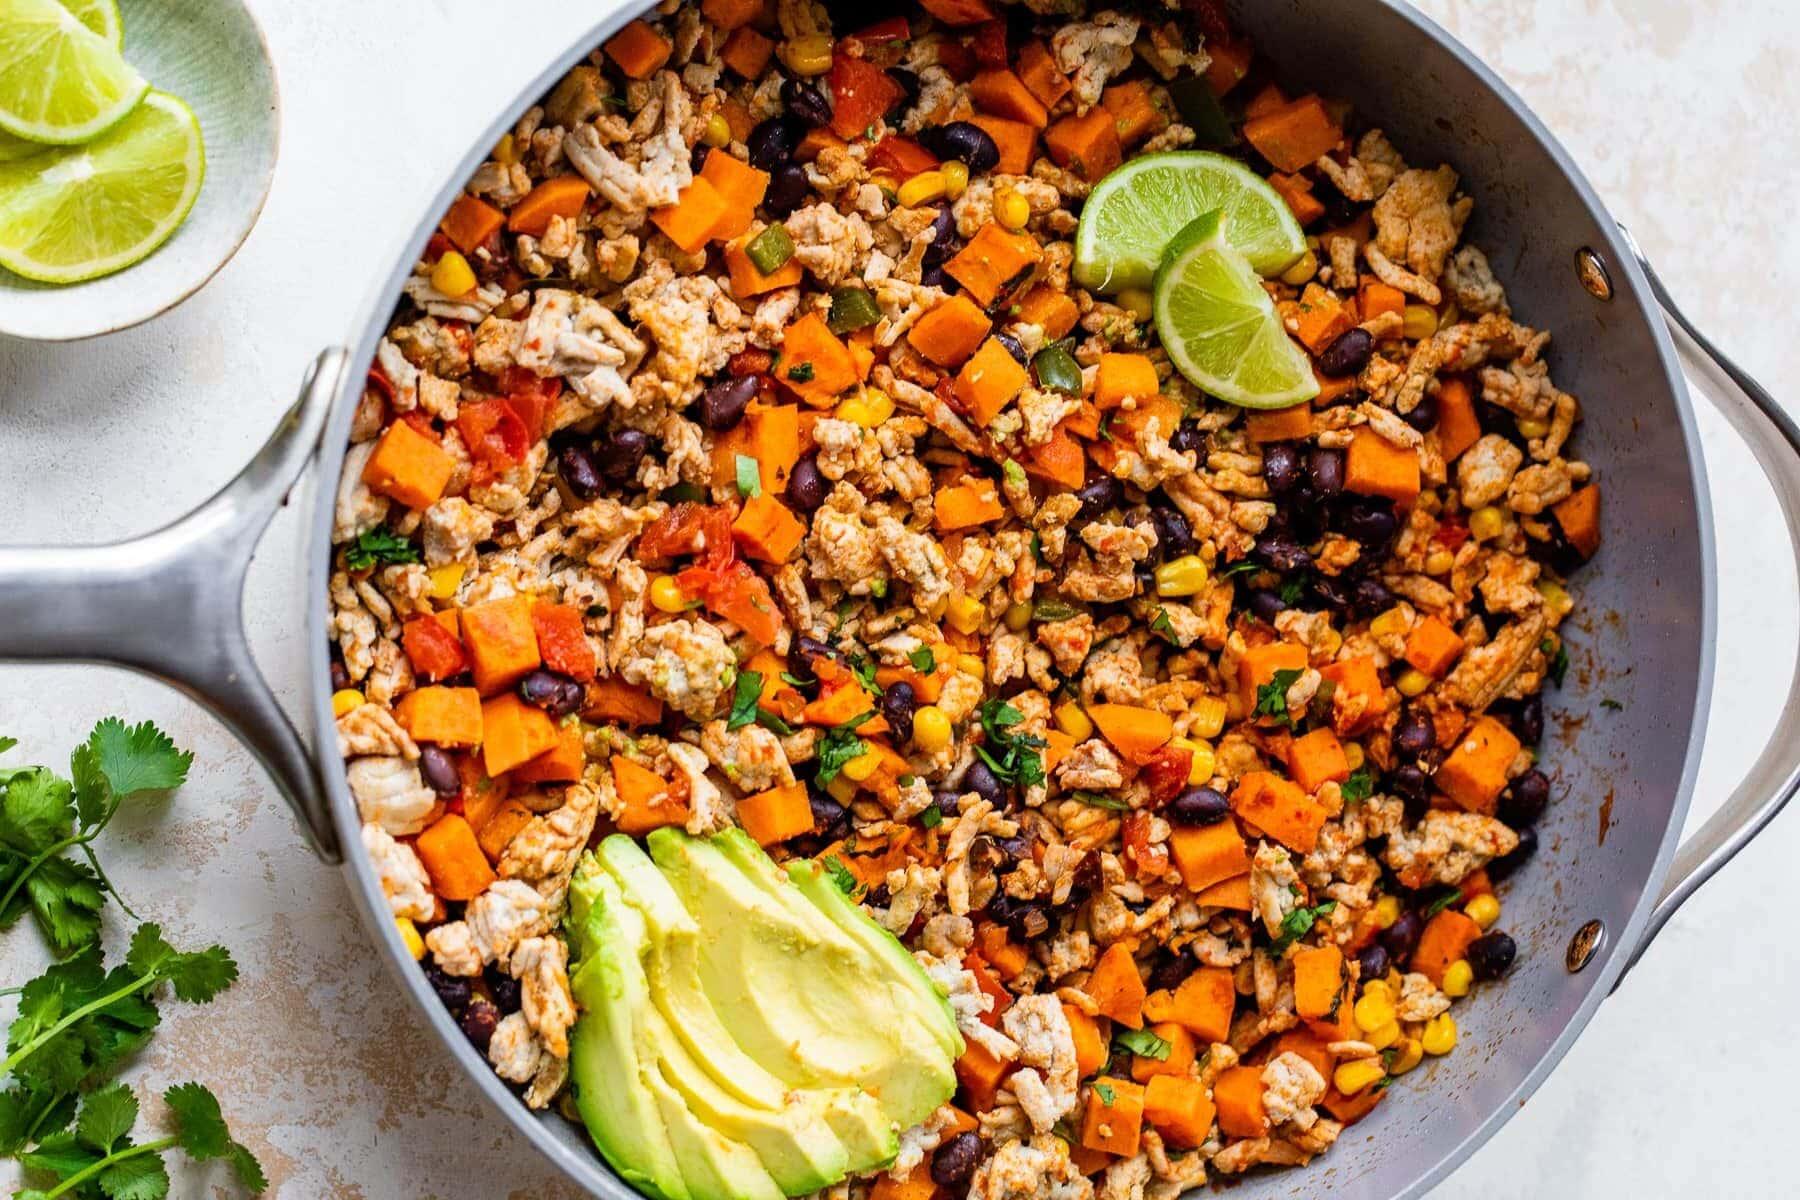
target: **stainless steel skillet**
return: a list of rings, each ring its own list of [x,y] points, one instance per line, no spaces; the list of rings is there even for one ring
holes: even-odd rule
[[[1511,980],[1459,1009],[1465,1048],[1410,1080],[1311,1169],[1250,1179],[1242,1195],[1416,1196],[1472,1153],[1538,1085],[1673,910],[1772,817],[1800,783],[1800,694],[1793,691],[1766,753],[1717,816],[1687,845],[1677,845],[1699,756],[1712,677],[1715,574],[1706,484],[1681,367],[1707,380],[1771,477],[1795,542],[1800,543],[1800,432],[1771,399],[1692,332],[1562,150],[1508,89],[1441,31],[1400,4],[1330,0],[1242,0],[1233,15],[1296,83],[1348,97],[1417,162],[1449,161],[1478,202],[1471,238],[1488,249],[1522,319],[1551,331],[1558,383],[1584,399],[1581,454],[1599,468],[1606,486],[1606,546],[1582,580],[1584,612],[1607,616],[1572,634],[1578,668],[1553,706],[1587,714],[1604,694],[1626,704],[1554,751],[1561,798],[1540,828],[1543,850],[1511,886],[1507,921],[1523,952]],[[355,347],[324,352],[279,431],[239,478],[187,518],[148,536],[106,547],[0,550],[0,658],[102,660],[138,669],[179,686],[235,728],[269,768],[319,854],[337,862],[357,839],[358,821],[334,750],[325,655],[311,662],[309,712],[316,754],[274,701],[248,652],[240,614],[243,575],[260,533],[309,463],[326,483],[336,479],[364,372],[400,287],[444,207],[501,132],[576,60],[645,6],[618,5],[547,67],[453,168],[356,329]],[[629,1197],[572,1125],[527,1113],[473,1052],[411,966],[366,861],[349,853],[347,876],[372,932],[428,1022],[503,1114],[574,1180],[599,1196]],[[329,485],[312,495],[307,577],[310,637],[323,641],[332,495]]]

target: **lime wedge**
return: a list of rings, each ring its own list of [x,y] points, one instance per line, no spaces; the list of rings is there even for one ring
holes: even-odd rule
[[[146,257],[172,235],[192,208],[204,178],[205,162],[201,129],[192,111],[180,99],[152,90],[137,109],[102,136],[88,145],[52,148],[36,157],[0,166],[0,265],[26,278],[53,283],[70,283],[116,272]]]
[[[1222,213],[1214,212],[1201,216],[1176,234],[1154,279],[1154,317],[1159,337],[1170,359],[1183,376],[1213,396],[1243,407],[1262,409],[1284,408],[1311,398],[1320,391],[1308,356],[1290,339],[1252,264],[1227,235],[1228,223]]]
[[[1093,290],[1109,292],[1149,285],[1169,243],[1178,232],[1204,213],[1222,211],[1231,244],[1244,254],[1259,274],[1276,275],[1297,261],[1306,250],[1303,232],[1286,204],[1268,183],[1236,160],[1206,151],[1180,151],[1143,156],[1105,175],[1086,199],[1075,240],[1074,280]]]
[[[85,142],[99,136],[137,106],[149,84],[129,66],[109,39],[95,32],[55,0],[0,0],[0,130],[30,141],[63,144]]]
[[[67,9],[86,27],[102,37],[115,49],[121,49],[123,42],[123,26],[116,0],[61,0],[62,5]]]

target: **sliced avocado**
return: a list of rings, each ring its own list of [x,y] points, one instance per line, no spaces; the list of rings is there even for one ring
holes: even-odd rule
[[[888,930],[875,923],[861,907],[853,902],[815,861],[794,859],[787,864],[787,875],[799,891],[842,930],[865,946],[896,985],[917,997],[916,1015],[938,1032],[940,1042],[952,1059],[959,1058],[966,1048],[946,996],[926,974],[918,962]]]
[[[872,961],[873,955],[791,887],[759,848],[745,870],[718,846],[667,827],[648,836],[651,855],[701,930],[698,974],[716,1012],[737,1043],[764,1068],[791,1085],[807,1088],[861,1088],[875,1095],[888,1119],[901,1129],[920,1122],[955,1091],[953,1060],[941,1042],[935,1015],[928,1020],[913,1015],[912,994],[892,984]]]
[[[782,1200],[783,1192],[764,1168],[754,1151],[702,1123],[659,1069],[651,1069],[643,1078],[645,1090],[652,1096],[662,1114],[679,1163],[687,1192],[697,1200]]]
[[[583,863],[572,884],[572,909],[578,905],[585,919],[570,934],[580,962],[571,977],[572,994],[582,1010],[571,1035],[570,1062],[576,1106],[597,1147],[619,1175],[642,1192],[666,1200],[705,1200],[687,1188],[662,1107],[642,1083],[644,1065],[638,1015],[648,1004],[648,987],[635,952],[645,939],[644,921],[623,898],[615,882],[590,866],[591,860]]]
[[[603,841],[597,857],[620,886],[627,900],[642,914],[650,939],[644,960],[655,1019],[673,1045],[663,1051],[665,1076],[706,1124],[751,1146],[782,1189],[792,1196],[813,1192],[866,1165],[852,1165],[850,1151],[835,1133],[832,1117],[840,1118],[860,1144],[886,1130],[886,1119],[872,1096],[852,1092],[828,1113],[824,1093],[791,1090],[755,1063],[734,1042],[700,987],[698,972],[698,927],[654,864],[631,839],[617,834]]]

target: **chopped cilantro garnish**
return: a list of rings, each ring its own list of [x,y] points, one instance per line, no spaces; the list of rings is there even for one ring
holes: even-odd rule
[[[1462,895],[1461,888],[1456,888],[1449,891],[1433,900],[1424,911],[1424,916],[1428,918],[1435,916],[1460,901]]]
[[[935,802],[923,810],[919,815],[920,822],[925,828],[930,829],[938,827],[944,819],[943,812]]]
[[[814,377],[814,365],[810,362],[803,362],[793,365],[787,372],[787,379],[792,382],[801,383],[810,382]]]
[[[1302,675],[1304,671],[1297,669],[1279,669],[1274,672],[1270,682],[1258,686],[1253,716],[1274,718],[1281,723],[1291,727],[1293,723],[1292,715],[1287,710],[1286,693]]]
[[[1278,590],[1279,597],[1284,605],[1291,607],[1297,606],[1304,593],[1305,585],[1301,579],[1294,578],[1283,581]]]
[[[1613,711],[1621,711],[1624,706],[1621,702],[1609,697],[1603,698],[1600,702],[1601,707]]]
[[[1124,1029],[1117,1032],[1113,1039],[1114,1049],[1121,1049],[1138,1057],[1167,1061],[1172,1051],[1172,1044],[1147,1028],[1137,1029]]]
[[[825,857],[822,866],[836,887],[848,896],[855,897],[860,888],[856,877],[836,855]]]
[[[1103,1104],[1109,1107],[1114,1105],[1116,1098],[1114,1091],[1109,1085],[1103,1082],[1096,1082],[1093,1086],[1093,1090],[1100,1098]]]
[[[1309,933],[1318,917],[1326,916],[1338,906],[1335,900],[1328,900],[1312,908],[1299,907],[1286,914],[1280,925],[1280,934],[1273,940],[1272,949],[1278,955],[1294,942]]]
[[[1043,782],[1045,776],[1039,750],[1047,745],[1045,739],[1011,731],[1025,719],[1021,711],[1004,701],[995,699],[983,704],[980,711],[980,720],[986,741],[976,748],[978,755],[1003,783],[1030,786]]]
[[[930,674],[936,671],[935,654],[929,646],[922,646],[909,653],[909,661],[914,670],[922,674]]]
[[[363,571],[379,564],[384,565],[415,563],[421,560],[419,549],[410,540],[391,531],[384,524],[361,533],[344,552],[345,567],[352,571]]]
[[[866,752],[867,746],[853,731],[872,718],[874,712],[865,712],[828,730],[819,744],[817,780],[821,786],[829,784],[840,772],[845,764]]]
[[[758,672],[745,670],[739,672],[734,687],[733,703],[727,722],[728,730],[740,729],[755,723],[757,719],[757,707],[764,677]]]
[[[1176,635],[1166,609],[1160,607],[1149,626],[1152,631],[1162,636],[1171,643],[1178,644]]]
[[[1102,793],[1084,790],[1077,790],[1070,793],[1071,797],[1080,802],[1094,807],[1116,811],[1130,811],[1130,805],[1123,799]]]
[[[1228,578],[1240,574],[1253,572],[1259,569],[1259,564],[1249,559],[1245,559],[1234,563],[1217,573],[1219,578]]]
[[[1347,804],[1366,800],[1373,791],[1373,774],[1366,765],[1356,769],[1340,786],[1341,799]]]
[[[880,695],[881,691],[876,679],[876,667],[867,657],[860,654],[850,654],[847,659],[847,665],[864,689]]]

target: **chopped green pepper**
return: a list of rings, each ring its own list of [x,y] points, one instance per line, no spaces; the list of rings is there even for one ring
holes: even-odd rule
[[[767,227],[745,247],[745,253],[761,274],[768,275],[778,270],[792,258],[795,252],[795,246],[785,226],[778,222]]]
[[[1034,621],[1053,622],[1071,619],[1080,614],[1078,610],[1066,603],[1056,600],[1038,601],[1034,606],[1032,614]]]
[[[1198,75],[1176,81],[1169,85],[1169,92],[1183,123],[1195,131],[1194,145],[1200,147],[1222,147],[1232,145],[1237,141],[1230,119],[1204,79]]]
[[[1050,344],[1038,351],[1031,361],[1033,373],[1040,388],[1075,395],[1081,394],[1083,381],[1080,367],[1069,351],[1060,344]]]
[[[841,335],[859,330],[875,324],[881,319],[881,313],[874,297],[868,290],[854,287],[842,287],[832,293],[828,319],[828,327],[832,333]]]

